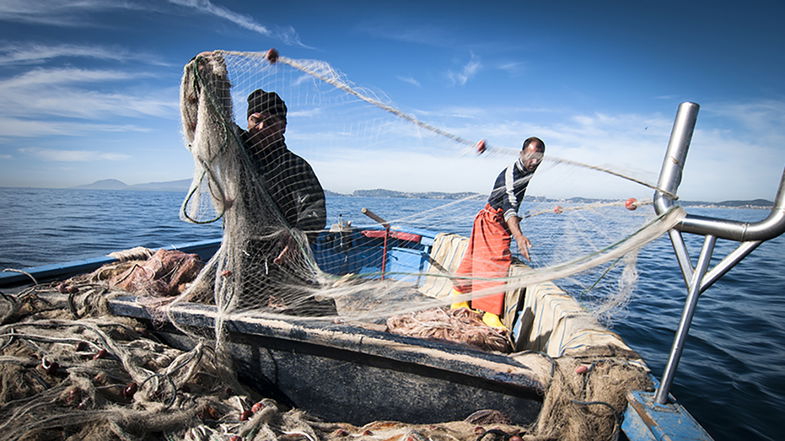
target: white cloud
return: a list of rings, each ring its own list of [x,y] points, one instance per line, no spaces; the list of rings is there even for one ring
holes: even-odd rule
[[[530,114],[525,108],[514,113],[508,108],[488,108],[475,115],[471,110],[441,109],[431,112],[439,117],[438,128],[470,140],[486,138],[492,149],[480,159],[469,153],[472,149],[437,136],[407,127],[408,123],[391,123],[372,131],[321,133],[312,137],[300,134],[292,138],[292,145],[303,150],[301,154],[312,162],[326,188],[341,192],[381,187],[404,191],[467,191],[486,192],[501,168],[516,157],[521,141],[528,136],[540,136],[547,144],[546,158],[531,186],[529,194],[561,198],[576,196],[623,199],[630,197],[650,199],[653,189],[603,172],[554,161],[560,158],[605,169],[656,186],[673,122],[672,115],[620,113],[571,114],[566,112],[553,113],[544,121],[533,122],[526,117]],[[779,144],[765,141],[781,135],[783,130],[775,126],[777,105],[759,107],[772,110],[770,124],[764,124],[757,118],[750,127],[766,127],[766,131],[750,136],[745,131],[728,129],[728,120],[745,120],[745,114],[730,113],[722,121],[698,121],[679,194],[683,199],[715,201],[733,199],[773,198],[784,162],[785,154]]]
[[[349,193],[358,189],[383,188],[401,191],[421,192],[428,191],[443,191],[447,192],[468,191],[484,192],[504,164],[504,159],[494,158],[479,158],[464,156],[446,156],[437,151],[423,152],[405,152],[386,150],[369,152],[365,150],[344,149],[331,151],[329,157],[309,160],[324,187],[334,191]]]
[[[487,109],[479,107],[461,106],[448,106],[434,110],[427,110],[419,109],[414,112],[418,115],[431,119],[459,118],[466,119],[475,119],[487,112]]]
[[[357,27],[360,32],[366,33],[379,38],[441,48],[446,47],[454,47],[456,43],[456,39],[453,33],[432,23],[424,25],[417,25],[407,22],[390,22],[391,18],[387,17],[383,22],[375,21],[362,24]]]
[[[109,133],[126,132],[150,132],[148,128],[131,125],[103,124],[99,122],[93,123],[88,123],[68,121],[58,121],[32,120],[17,118],[0,117],[0,133],[4,137],[36,137],[54,135],[71,136],[90,135],[98,132]]]
[[[304,74],[299,76],[291,83],[292,87],[300,86],[301,85],[305,84],[310,81],[311,82],[315,81],[315,80],[313,76],[306,74]]]
[[[18,152],[31,155],[43,160],[59,162],[88,162],[105,160],[108,161],[118,161],[130,159],[131,155],[104,152],[89,150],[63,150],[36,148],[21,148]]]
[[[5,0],[0,3],[0,21],[5,21],[40,24],[58,26],[84,26],[89,24],[83,18],[83,14],[97,11],[121,9],[144,10],[146,6],[135,2],[125,1],[83,0],[78,1],[66,0],[49,0],[45,2],[40,2],[24,0]]]
[[[412,77],[400,76],[396,76],[397,79],[403,82],[413,85],[417,87],[421,87],[421,85],[419,81]]]
[[[482,69],[482,65],[478,57],[473,52],[469,61],[464,65],[460,71],[455,71],[451,70],[447,72],[447,76],[454,85],[464,85]]]
[[[149,90],[142,94],[104,90],[103,83],[131,80],[147,75],[119,71],[66,68],[64,69],[35,69],[11,78],[0,81],[0,113],[7,118],[17,117],[34,118],[41,120],[54,116],[72,118],[93,119],[105,121],[114,116],[151,116],[173,118],[178,115],[177,91],[174,87],[158,90]],[[84,83],[92,87],[82,88],[77,86]]]
[[[87,58],[123,62],[131,60],[148,64],[168,66],[170,63],[161,62],[156,55],[134,52],[118,47],[105,47],[90,45],[64,44],[47,44],[3,41],[0,50],[0,65],[42,64],[56,58]]]
[[[292,111],[287,113],[287,118],[290,120],[294,118],[311,118],[319,116],[323,113],[323,109],[318,107],[313,107],[313,108],[296,111]]]
[[[12,156],[8,154],[0,154],[0,159],[12,159]]]
[[[251,17],[214,4],[209,0],[169,0],[170,3],[195,9],[200,12],[209,15],[215,16],[231,22],[241,27],[268,37],[276,38],[289,45],[307,47],[301,42],[295,29],[291,26],[277,27],[274,31],[268,27],[257,22]]]
[[[525,64],[521,62],[504,62],[497,65],[496,67],[500,70],[507,72],[508,74],[515,75],[520,73],[525,69]]]
[[[163,12],[159,2],[147,0],[130,1],[82,0],[78,1],[66,0],[49,0],[45,2],[39,2],[24,0],[5,0],[0,3],[0,21],[41,24],[55,26],[91,26],[96,27],[104,25],[99,21],[91,21],[85,18],[91,13],[112,10],[150,11]],[[286,44],[295,46],[308,47],[301,42],[299,36],[294,28],[290,26],[276,26],[272,28],[259,23],[249,16],[231,10],[213,3],[209,0],[169,0],[170,4],[191,8],[201,13],[221,18],[250,31],[269,37],[278,39]]]
[[[11,78],[0,81],[0,88],[33,88],[43,86],[57,86],[62,84],[125,80],[137,77],[140,75],[124,71],[102,70],[93,70],[74,68],[53,68],[49,69],[37,68]]]
[[[717,116],[734,121],[749,133],[751,142],[760,142],[762,138],[768,142],[785,144],[785,100],[766,99],[752,102],[720,103],[710,103],[702,107],[700,113],[708,117]],[[699,121],[703,118],[699,115]]]

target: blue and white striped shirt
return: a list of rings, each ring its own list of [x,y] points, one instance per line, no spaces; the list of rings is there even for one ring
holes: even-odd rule
[[[492,208],[497,209],[502,208],[504,219],[506,221],[513,216],[517,216],[518,210],[522,202],[529,182],[533,175],[534,171],[527,170],[519,158],[514,163],[503,169],[496,179],[493,189],[489,197],[488,202]]]

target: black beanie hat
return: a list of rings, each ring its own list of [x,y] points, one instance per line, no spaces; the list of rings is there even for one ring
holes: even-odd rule
[[[248,103],[247,116],[248,117],[254,113],[258,113],[265,112],[279,117],[286,120],[287,108],[283,100],[274,92],[266,92],[261,89],[257,89],[249,95],[247,99]]]

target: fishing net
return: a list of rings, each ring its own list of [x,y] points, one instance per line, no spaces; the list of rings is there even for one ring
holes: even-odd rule
[[[620,317],[635,288],[637,251],[675,225],[684,214],[676,209],[655,217],[643,197],[596,200],[578,198],[588,180],[629,196],[651,191],[650,177],[637,178],[611,167],[586,164],[561,157],[576,147],[549,141],[559,135],[537,124],[499,123],[499,115],[465,115],[466,109],[401,111],[384,93],[358,86],[323,61],[289,59],[277,54],[218,51],[200,54],[185,65],[180,94],[183,136],[194,161],[194,180],[181,208],[181,218],[194,223],[221,222],[224,232],[219,249],[206,263],[184,253],[135,249],[91,275],[3,298],[1,428],[12,439],[224,439],[231,435],[251,439],[404,439],[610,439],[617,436],[626,390],[651,386],[640,358],[603,326]],[[537,378],[545,387],[540,419],[525,427],[511,425],[505,416],[489,411],[458,421],[422,425],[382,421],[361,425],[323,421],[271,399],[272,391],[247,390],[237,379],[228,324],[245,317],[267,318],[308,328],[330,330],[345,324],[499,352],[530,353],[552,371]],[[495,177],[518,159],[523,138],[540,136],[547,145],[543,162],[532,176],[519,211],[522,231],[532,243],[528,261],[513,240],[503,262],[476,247],[471,257],[467,251],[475,216],[483,211]],[[161,345],[136,322],[110,317],[102,307],[107,296],[134,293],[150,313],[154,325],[190,336],[194,346],[186,352]],[[503,296],[502,328],[488,326],[476,304],[488,296]],[[194,303],[210,304],[208,324],[185,320],[177,308]],[[58,313],[40,296],[46,293],[69,297]],[[455,286],[471,285],[469,292],[454,292]],[[464,301],[466,308],[450,309]]]
[[[524,271],[510,272],[508,262],[495,263],[494,256],[473,255],[473,261],[484,261],[482,271],[456,273],[461,256],[453,256],[447,266],[433,259],[434,238],[416,231],[449,232],[470,236],[474,214],[484,208],[488,193],[444,193],[468,188],[467,181],[483,181],[488,189],[499,170],[516,161],[520,148],[500,147],[520,144],[523,133],[493,132],[466,124],[446,131],[398,109],[383,94],[355,85],[325,62],[289,59],[276,53],[214,52],[200,54],[185,67],[181,90],[182,121],[186,143],[194,158],[195,176],[181,216],[191,222],[223,221],[223,242],[198,279],[177,301],[200,297],[212,297],[221,315],[251,311],[324,320],[383,321],[390,317],[522,288],[551,280],[561,280],[606,322],[622,308],[636,284],[635,252],[668,229],[679,219],[673,212],[657,219],[649,209],[634,210],[646,201],[526,198],[521,205],[522,229],[532,242],[531,261]],[[650,185],[605,168],[557,158],[558,147],[546,150],[544,163],[531,178],[528,195],[557,181],[570,181],[578,195],[588,173],[599,174],[615,187]],[[249,115],[263,109],[264,129],[247,129]],[[458,297],[448,295],[454,285],[469,284],[475,289]],[[480,145],[488,159],[477,159],[471,152]],[[512,241],[512,255],[519,256],[516,241]],[[459,243],[454,253],[466,253]],[[219,325],[215,338],[222,339]],[[469,176],[460,173],[475,168]]]
[[[613,439],[619,434],[620,412],[625,403],[621,391],[651,387],[646,372],[634,359],[638,356],[608,345],[552,360],[552,380],[537,423],[527,426],[510,424],[510,416],[491,409],[478,410],[462,420],[415,424],[392,421],[375,421],[360,425],[324,420],[271,398],[272,389],[247,388],[217,364],[213,346],[202,341],[185,352],[161,343],[143,322],[109,314],[107,302],[113,296],[104,281],[115,273],[125,272],[141,261],[131,260],[116,268],[107,268],[57,284],[36,285],[0,299],[0,337],[4,343],[0,347],[0,432],[5,440],[226,440],[335,441],[351,439],[450,440],[556,440]],[[68,292],[67,302],[59,292]]]

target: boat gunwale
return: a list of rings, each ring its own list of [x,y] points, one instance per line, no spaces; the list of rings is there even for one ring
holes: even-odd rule
[[[230,334],[244,336],[254,339],[265,339],[299,345],[305,345],[335,351],[344,351],[410,365],[443,371],[517,389],[527,395],[534,394],[541,398],[549,382],[549,378],[543,378],[542,372],[550,372],[551,362],[539,354],[507,354],[487,352],[449,341],[425,339],[399,335],[350,323],[329,323],[326,327],[324,320],[305,320],[294,317],[280,318],[266,317],[262,314],[246,314],[225,317],[225,325]],[[182,303],[168,307],[168,312],[173,320],[187,326],[195,326],[205,329],[212,329],[217,314],[215,306],[195,303]],[[109,307],[113,314],[155,322],[147,308],[139,303],[137,296],[123,295],[109,299]]]

